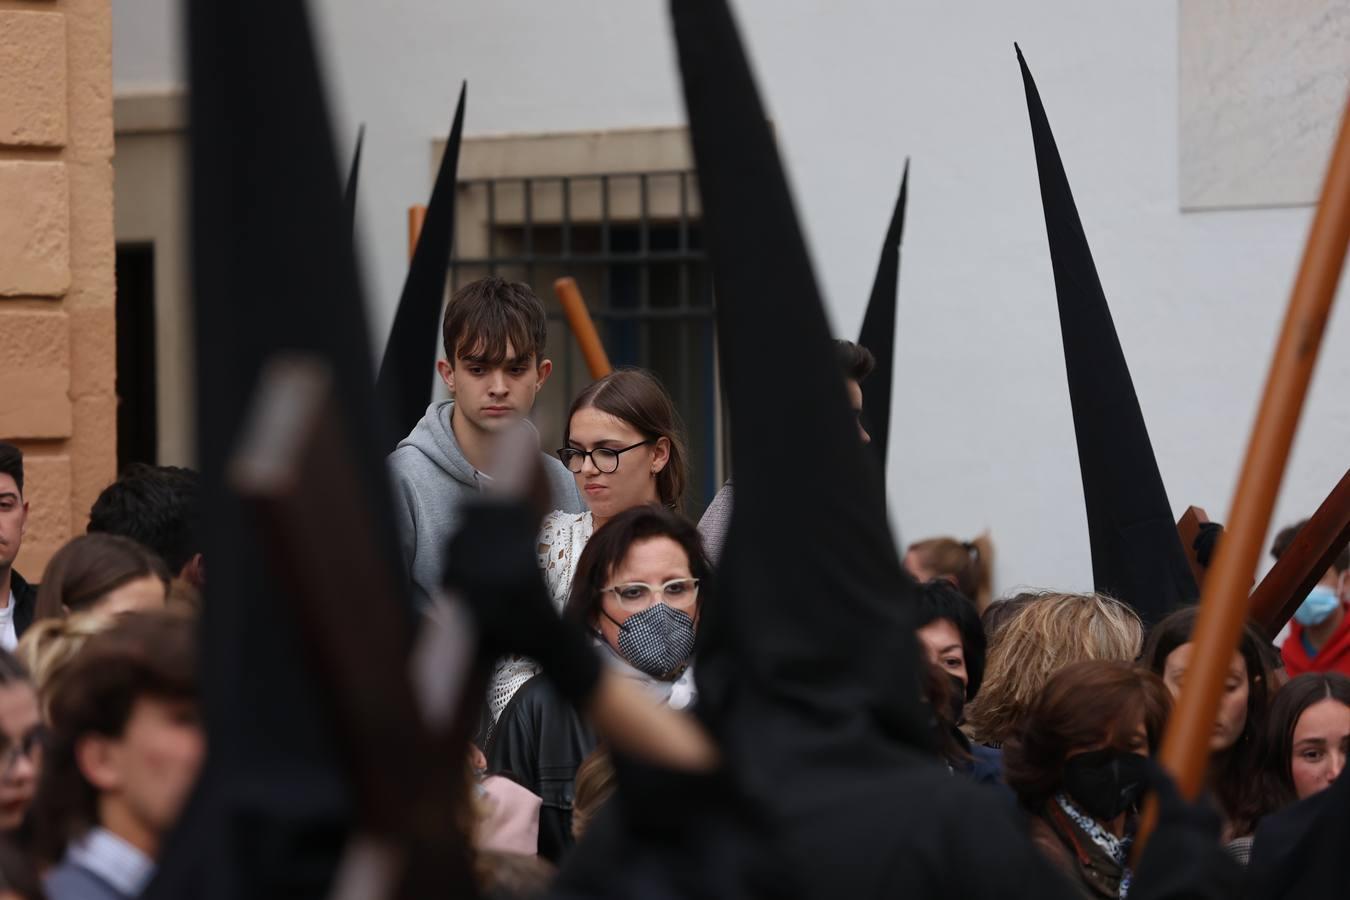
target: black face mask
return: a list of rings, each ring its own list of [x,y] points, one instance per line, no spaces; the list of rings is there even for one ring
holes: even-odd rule
[[[1137,754],[1108,747],[1071,757],[1064,765],[1063,788],[1075,805],[1098,821],[1107,822],[1135,807],[1146,785],[1149,773],[1149,761]]]
[[[966,698],[967,686],[965,682],[955,675],[949,673],[945,676],[949,679],[948,702],[948,708],[952,723],[959,726],[963,721],[964,705]]]

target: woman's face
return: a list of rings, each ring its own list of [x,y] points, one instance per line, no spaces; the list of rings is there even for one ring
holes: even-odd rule
[[[4,751],[0,764],[4,766],[4,771],[0,773],[0,831],[8,832],[19,827],[33,799],[42,764],[41,743],[36,738],[42,729],[37,696],[32,686],[26,682],[12,682],[0,686],[0,746]]]
[[[1246,725],[1250,688],[1245,660],[1240,652],[1234,652],[1227,674],[1216,720],[1211,734],[1210,745],[1211,752],[1218,752],[1232,747],[1238,740]],[[1164,664],[1163,679],[1174,700],[1179,697],[1186,672],[1190,665],[1194,648],[1193,643],[1188,642],[1179,646],[1168,655]]]
[[[969,680],[964,655],[963,643],[959,632],[950,620],[940,617],[916,630],[917,635],[929,661],[945,673],[956,677],[964,684],[969,685]]]
[[[1149,743],[1146,725],[1141,717],[1133,731],[1129,732],[1122,742],[1111,744],[1101,742],[1088,746],[1074,748],[1066,755],[1066,760],[1082,754],[1099,750],[1109,746],[1113,746],[1120,751],[1132,753],[1146,758],[1150,757]]]
[[[595,464],[593,457],[585,457],[580,472],[573,472],[578,488],[596,518],[606,520],[630,508],[660,501],[655,477],[669,461],[669,442],[661,437],[654,442],[629,449],[618,457],[617,470],[608,473],[602,472]],[[647,438],[625,421],[592,407],[577,410],[570,420],[568,447],[590,452],[599,448],[622,450],[643,442]]]
[[[667,602],[660,592],[660,587],[668,582],[692,578],[688,557],[679,543],[669,537],[657,536],[634,542],[623,560],[615,567],[603,587],[607,589],[624,584],[645,583],[657,588],[652,602]],[[603,590],[601,605],[604,614],[596,616],[592,624],[615,652],[619,652],[619,628],[628,618],[643,610],[625,607],[613,590]],[[687,608],[680,606],[674,607],[688,614],[698,626],[696,595],[692,599],[695,604]]]
[[[1297,798],[1302,799],[1325,789],[1335,781],[1345,764],[1350,747],[1350,707],[1333,698],[1325,698],[1308,707],[1296,722],[1293,735],[1290,769]]]

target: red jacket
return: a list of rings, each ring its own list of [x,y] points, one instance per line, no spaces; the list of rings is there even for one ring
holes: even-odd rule
[[[1304,626],[1295,621],[1291,622],[1291,632],[1282,647],[1282,655],[1287,673],[1290,679],[1306,672],[1321,672],[1334,671],[1350,676],[1350,609],[1346,614],[1339,628],[1315,655],[1309,656],[1303,641]]]

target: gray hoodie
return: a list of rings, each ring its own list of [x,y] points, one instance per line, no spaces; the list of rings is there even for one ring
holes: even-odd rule
[[[487,476],[477,471],[463,455],[450,425],[454,400],[433,402],[419,423],[388,457],[393,489],[395,520],[405,568],[409,575],[415,606],[424,610],[444,574],[446,544],[458,525],[461,506],[481,490]],[[541,453],[550,488],[553,508],[576,513],[586,510],[572,474],[553,456]]]

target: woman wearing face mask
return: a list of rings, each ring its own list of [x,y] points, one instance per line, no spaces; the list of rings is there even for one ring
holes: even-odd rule
[[[1030,816],[1032,839],[1045,855],[1080,886],[1086,897],[1126,898],[1131,880],[1129,854],[1138,806],[1148,775],[1148,759],[1156,752],[1170,708],[1170,695],[1158,676],[1123,662],[1089,661],[1072,664],[1057,672],[1032,704],[1014,736],[1004,747],[1005,778]]]
[[[1335,673],[1308,673],[1291,680],[1275,697],[1260,752],[1263,812],[1269,814],[1328,788],[1340,774],[1350,753],[1350,677]]]
[[[678,709],[687,709],[695,698],[691,660],[700,610],[711,594],[710,567],[694,524],[660,506],[648,505],[622,512],[597,531],[580,555],[565,614],[590,628],[596,649],[612,672],[635,681],[649,692],[653,701]],[[592,727],[559,695],[545,676],[539,674],[525,683],[509,702],[487,747],[488,772],[509,776],[542,798],[539,827],[539,854],[556,861],[572,844],[573,781],[578,767],[597,745]]]
[[[640,505],[655,504],[678,512],[687,479],[685,441],[673,401],[654,375],[639,369],[620,369],[588,386],[575,400],[568,415],[563,447],[556,454],[572,473],[589,509],[580,515],[556,509],[544,519],[539,536],[538,561],[548,588],[560,612],[566,603],[581,555],[593,533],[616,515]],[[529,659],[506,659],[495,668],[489,687],[488,710],[494,724],[516,691],[539,671]]]
[[[1350,675],[1350,616],[1346,615],[1345,601],[1350,592],[1350,569],[1347,551],[1342,554],[1297,609],[1290,624],[1290,632],[1281,650],[1286,670],[1290,678],[1309,672],[1337,672]]]
[[[1248,850],[1260,804],[1257,786],[1257,750],[1266,725],[1272,690],[1271,677],[1259,634],[1249,624],[1244,630],[1237,652],[1233,653],[1210,743],[1211,759],[1207,770],[1208,788],[1218,802],[1225,821],[1223,841],[1242,840],[1244,844],[1230,848],[1242,859]],[[1194,607],[1176,611],[1160,621],[1150,632],[1142,654],[1142,664],[1162,678],[1173,698],[1178,698],[1192,660],[1194,645],[1190,639],[1198,611]]]

